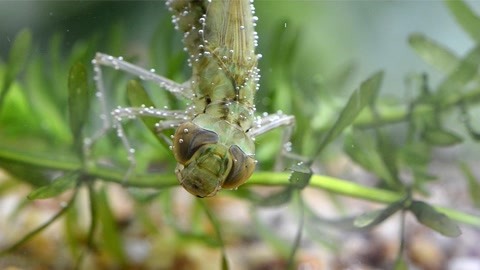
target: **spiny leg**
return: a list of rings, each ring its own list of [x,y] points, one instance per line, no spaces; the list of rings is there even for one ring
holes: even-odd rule
[[[277,128],[283,128],[282,141],[282,146],[280,152],[275,163],[275,169],[277,170],[284,169],[284,157],[297,161],[304,161],[306,159],[297,154],[291,152],[291,143],[290,141],[295,123],[295,116],[283,114],[282,112],[278,112],[274,114],[269,114],[265,113],[261,116],[256,117],[253,127],[247,133],[253,138]]]
[[[141,107],[119,107],[111,112],[113,123],[112,127],[117,130],[117,134],[127,152],[127,158],[130,164],[124,177],[125,182],[131,176],[136,167],[135,150],[131,145],[126,135],[122,125],[122,121],[133,119],[140,117],[154,117],[163,119],[156,124],[156,130],[164,141],[169,145],[171,145],[171,139],[167,137],[160,132],[166,129],[176,128],[179,125],[185,121],[188,116],[184,111],[174,110],[164,110],[143,106]]]
[[[130,63],[123,60],[123,57],[115,57],[105,54],[101,53],[97,53],[95,58],[92,62],[94,67],[107,66],[114,68],[116,70],[121,70],[136,76],[142,80],[151,81],[155,83],[159,86],[167,91],[184,98],[189,99],[193,99],[193,93],[189,86],[189,82],[184,83],[180,84],[169,79],[161,76],[157,75],[153,69],[149,70],[143,68]],[[98,87],[98,80],[97,85]]]
[[[138,77],[143,80],[150,80],[157,84],[163,89],[179,97],[190,99],[194,96],[191,90],[188,86],[188,82],[180,84],[158,75],[154,73],[154,70],[147,70],[127,62],[121,57],[115,57],[98,52],[92,62],[94,69],[94,78],[97,90],[96,95],[100,103],[100,118],[102,122],[101,128],[94,133],[92,137],[84,139],[84,152],[87,159],[91,154],[91,150],[94,143],[107,133],[106,132],[112,127],[117,130],[117,134],[121,140],[128,154],[128,159],[131,164],[125,178],[126,180],[135,167],[135,161],[134,150],[127,138],[121,123],[123,119],[127,119],[135,118],[139,116],[150,116],[160,118],[172,123],[168,126],[177,126],[187,118],[187,112],[181,111],[160,110],[153,108],[122,108],[120,107],[111,112],[113,122],[113,126],[108,115],[108,109],[101,66],[105,66],[112,67],[116,70],[121,70],[127,73]],[[161,137],[167,141],[170,139]]]

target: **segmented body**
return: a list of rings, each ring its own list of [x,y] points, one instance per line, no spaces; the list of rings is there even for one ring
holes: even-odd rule
[[[192,193],[201,197],[214,195],[220,188],[236,188],[248,179],[254,170],[254,144],[247,132],[252,126],[254,119],[254,95],[258,87],[257,55],[255,53],[256,41],[254,28],[253,5],[245,0],[197,1],[173,0],[166,3],[174,14],[173,20],[178,30],[184,33],[184,41],[192,70],[191,88],[194,94],[192,109],[195,115],[192,120],[179,126],[175,134],[173,145],[173,151],[178,162],[177,175],[183,186]]]
[[[85,141],[85,153],[89,153],[93,142],[103,135],[112,126],[117,129],[117,133],[127,151],[131,165],[126,174],[126,179],[130,176],[135,166],[135,151],[126,137],[121,122],[124,119],[147,116],[161,118],[156,127],[159,135],[166,129],[177,128],[170,144],[177,162],[176,174],[179,181],[186,190],[199,197],[213,196],[222,188],[235,189],[249,179],[255,168],[255,155],[254,137],[279,127],[285,127],[283,138],[283,145],[288,145],[295,117],[280,113],[255,116],[254,96],[258,86],[259,73],[257,62],[260,56],[254,53],[258,37],[254,29],[256,18],[253,14],[254,8],[250,0],[169,0],[167,5],[173,14],[173,21],[177,29],[184,34],[185,49],[189,54],[189,63],[192,68],[192,77],[188,82],[180,84],[145,69],[109,55],[98,53],[93,61],[97,91],[97,96],[101,103],[103,128]],[[101,70],[101,66],[108,66],[156,83],[163,89],[181,98],[185,98],[191,101],[191,106],[184,111],[142,107],[118,107],[110,113],[114,124],[110,125]]]

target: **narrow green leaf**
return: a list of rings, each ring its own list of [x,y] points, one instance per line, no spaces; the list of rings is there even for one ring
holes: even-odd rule
[[[143,106],[147,108],[152,107],[154,107],[154,104],[146,91],[142,85],[138,80],[130,80],[127,85],[127,92],[129,103],[131,106],[135,107],[139,107]]]
[[[375,127],[376,141],[376,149],[381,159],[382,164],[385,169],[387,173],[389,188],[401,188],[402,184],[398,176],[398,168],[397,166],[398,152],[390,138],[384,134],[385,133],[377,126]],[[372,103],[372,111],[374,111],[375,118],[378,120],[378,115]]]
[[[266,197],[260,199],[256,204],[263,207],[267,207],[278,206],[286,203],[290,201],[292,197],[293,190],[294,190],[292,186],[289,186],[285,188],[278,192],[276,192]]]
[[[301,242],[304,228],[305,216],[305,208],[304,203],[299,191],[297,191],[295,196],[298,202],[298,205],[297,212],[299,212],[299,222],[296,235],[294,241],[289,257],[287,265],[287,269],[291,270],[295,269],[295,258],[296,254],[299,249]]]
[[[83,231],[81,230],[81,226],[79,226],[79,220],[80,214],[77,208],[76,209],[76,204],[73,204],[66,213],[65,218],[65,222],[63,223],[64,227],[65,235],[66,242],[69,249],[74,258],[78,257],[80,253],[80,244],[79,240],[82,235]]]
[[[462,123],[464,124],[466,129],[467,129],[468,133],[472,139],[476,141],[480,141],[480,132],[476,131],[472,123],[472,120],[469,113],[467,105],[465,101],[461,101],[459,105],[463,119]]]
[[[210,210],[205,202],[201,199],[197,199],[197,200],[204,210],[209,220],[213,227],[218,240],[218,242],[220,245],[222,256],[221,260],[221,264],[222,270],[226,270],[230,269],[228,263],[225,250],[225,246],[223,238],[221,231],[221,228],[220,223],[214,215]]]
[[[413,201],[409,208],[409,209],[416,217],[419,222],[428,227],[436,231],[445,236],[452,237],[457,237],[461,235],[461,231],[455,222],[454,222],[444,214],[437,212],[433,207],[426,203],[421,201]]]
[[[459,61],[456,55],[448,49],[444,47],[440,44],[430,39],[422,34],[416,33],[409,36],[409,44],[424,61],[443,72],[450,72],[457,65]]]
[[[127,85],[127,93],[129,104],[133,107],[140,107],[151,108],[155,107],[155,106],[151,99],[149,95],[139,81],[135,80],[130,80]],[[166,143],[157,133],[156,125],[160,118],[148,116],[140,117],[140,118],[144,124],[152,133],[159,141],[162,144],[168,149],[169,146]]]
[[[89,105],[89,92],[87,72],[85,67],[82,63],[78,62],[71,67],[68,78],[68,102],[69,122],[71,131],[74,137],[75,146],[77,151],[81,151],[83,138],[82,135],[82,129],[88,117]]]
[[[461,143],[463,140],[461,137],[452,132],[446,130],[440,129],[426,129],[422,134],[422,139],[429,143],[429,144],[437,146],[450,146]]]
[[[467,179],[468,183],[468,189],[470,196],[471,199],[473,203],[476,208],[480,208],[480,183],[478,179],[476,178],[468,165],[464,163],[461,164],[461,169],[463,173]]]
[[[436,98],[440,100],[440,105],[448,104],[451,99],[457,98],[458,95],[462,93],[462,89],[475,78],[477,77],[478,73],[478,69],[480,62],[480,46],[477,46],[468,53],[455,68],[438,87],[436,93]]]
[[[308,186],[310,179],[313,174],[313,173],[308,164],[302,162],[293,165],[288,169],[292,171],[292,173],[290,176],[289,181],[292,185],[294,187],[298,189],[302,189]]]
[[[114,257],[116,261],[120,263],[121,265],[125,264],[126,260],[125,254],[123,248],[122,239],[120,235],[118,227],[111,209],[105,189],[101,189],[96,196],[97,196],[97,200],[98,218],[101,225],[101,242],[102,246],[108,253]]]
[[[457,22],[470,36],[475,42],[480,42],[480,17],[476,15],[468,5],[464,1],[458,0],[445,0],[446,5],[450,10],[454,16]]]
[[[347,127],[353,123],[353,122],[363,109],[366,106],[371,103],[376,96],[380,88],[381,83],[383,76],[383,72],[377,72],[372,76],[361,84],[360,88],[353,93],[350,97],[346,105],[340,113],[340,115],[334,124],[329,130],[321,142],[316,149],[315,153],[318,155],[324,148],[327,145],[340,134]]]
[[[17,34],[13,43],[9,54],[9,58],[5,74],[3,81],[3,84],[0,89],[0,108],[2,107],[3,101],[11,84],[15,78],[20,72],[23,68],[27,60],[29,54],[31,50],[32,36],[30,29],[24,29]]]
[[[355,219],[354,222],[354,226],[361,228],[369,227],[378,225],[379,224],[401,209],[404,203],[404,200],[400,200],[391,204],[387,207],[383,209],[376,210],[362,214]]]
[[[352,132],[347,132],[344,142],[344,149],[351,159],[364,168],[378,176],[390,187],[399,187],[399,182],[395,175],[392,175],[391,171],[387,167],[379,152],[379,148],[375,144],[374,137],[360,130],[352,129]]]
[[[0,153],[0,167],[7,172],[12,176],[18,179],[35,187],[38,187],[50,184],[51,177],[47,177],[47,171],[43,168],[36,166],[32,164],[24,163],[20,160],[10,159],[6,158],[5,160],[2,156],[1,157],[2,153]],[[14,158],[16,153],[15,154],[12,150]],[[0,149],[0,151],[4,149]]]
[[[40,187],[32,192],[26,197],[31,200],[41,199],[45,199],[57,196],[66,191],[75,187],[79,176],[79,173],[76,171],[72,171],[61,176],[52,181],[49,185]]]

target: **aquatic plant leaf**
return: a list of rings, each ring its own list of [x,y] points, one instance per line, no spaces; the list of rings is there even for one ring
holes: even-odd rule
[[[458,97],[458,95],[462,93],[462,89],[469,83],[478,76],[478,70],[480,62],[480,46],[477,46],[468,53],[460,62],[451,73],[447,75],[445,79],[441,82],[436,91],[436,97],[438,100],[437,104],[441,106],[447,104],[453,99]]]
[[[410,206],[409,209],[416,217],[419,222],[428,227],[436,231],[445,236],[452,237],[457,237],[461,235],[461,231],[456,223],[454,222],[444,214],[437,211],[431,206],[425,202],[419,201],[413,201]]]
[[[97,205],[92,206],[98,208],[98,216],[93,218],[98,218],[99,222],[101,225],[101,239],[102,247],[116,259],[119,263],[124,264],[126,260],[125,253],[123,249],[122,239],[117,226],[117,223],[111,209],[106,190],[102,188],[96,195],[95,193]]]
[[[226,270],[230,269],[228,263],[225,250],[225,245],[222,234],[221,230],[221,226],[219,221],[212,212],[207,205],[204,200],[198,199],[197,198],[197,202],[201,205],[205,212],[209,220],[212,225],[218,240],[221,250],[221,268],[222,270]]]
[[[347,127],[352,124],[352,123],[363,109],[374,100],[380,88],[381,83],[383,76],[383,72],[377,72],[369,78],[362,83],[359,89],[354,92],[350,97],[346,105],[340,113],[339,117],[333,125],[329,130],[316,149],[315,153],[318,155],[323,149],[327,145],[340,134]]]
[[[454,133],[450,131],[444,130],[440,128],[438,129],[428,129],[423,132],[422,133],[422,139],[423,139],[430,144],[437,146],[450,146],[461,143],[463,140],[461,137]]]
[[[398,176],[398,168],[397,166],[398,152],[390,138],[384,134],[380,127],[375,127],[376,141],[376,150],[381,159],[382,167],[386,168],[385,169],[387,178],[385,179],[390,188],[401,188],[402,184]],[[372,110],[376,110],[373,107]]]
[[[363,228],[377,225],[379,224],[401,209],[404,203],[404,200],[400,200],[391,204],[387,207],[383,209],[376,210],[362,214],[355,219],[354,222],[354,226],[355,226],[359,228]]]
[[[82,141],[83,143],[82,129],[88,117],[89,107],[89,92],[87,72],[86,67],[82,63],[78,62],[71,67],[68,78],[68,108],[70,129],[73,135],[75,148],[80,155],[82,151]]]
[[[470,36],[475,42],[480,42],[480,17],[474,13],[472,9],[463,1],[459,0],[452,1],[448,0],[444,0],[446,5],[455,18],[457,22]]]
[[[293,165],[289,168],[292,172],[292,173],[289,178],[289,182],[290,182],[292,186],[298,189],[302,189],[308,186],[310,179],[313,174],[313,173],[310,167],[305,163],[298,163]]]
[[[65,236],[65,240],[70,251],[73,256],[77,257],[80,253],[81,248],[79,239],[81,239],[81,236],[84,232],[81,227],[79,219],[82,218],[77,208],[74,202],[65,214],[65,221],[63,225]]]
[[[75,187],[79,176],[79,173],[76,171],[72,171],[61,176],[53,180],[49,185],[43,186],[31,192],[27,197],[29,200],[44,199],[51,198],[57,196],[66,191]]]
[[[6,70],[4,77],[3,83],[0,89],[0,107],[2,106],[4,98],[6,95],[9,88],[15,77],[19,74],[26,62],[29,54],[31,50],[32,36],[30,29],[24,29],[17,34],[10,50],[8,62]]]
[[[129,104],[133,107],[144,107],[146,108],[155,107],[153,102],[143,86],[138,80],[130,80],[127,85],[127,93]],[[168,145],[158,135],[155,127],[159,120],[157,118],[145,116],[146,117],[140,117],[141,120],[145,125],[159,141],[161,143],[168,149]]]
[[[256,204],[263,207],[267,207],[278,206],[286,203],[290,201],[292,197],[292,194],[294,189],[292,186],[288,186],[280,191],[269,195],[269,196],[259,199]]]
[[[480,208],[480,184],[479,180],[475,177],[472,171],[468,165],[463,163],[462,163],[460,167],[468,182],[468,189],[470,196],[471,199],[473,203],[476,208]]]
[[[448,49],[444,47],[440,44],[430,39],[424,35],[419,33],[415,33],[410,35],[408,40],[410,45],[421,58],[426,62],[436,68],[444,72],[449,72],[457,65],[459,61],[457,56],[452,52]]]
[[[398,180],[395,175],[392,175],[391,171],[387,167],[378,150],[379,150],[375,144],[374,137],[366,133],[353,128],[352,132],[347,132],[344,142],[344,149],[351,159],[364,168],[378,176],[390,186],[395,187],[399,185]]]

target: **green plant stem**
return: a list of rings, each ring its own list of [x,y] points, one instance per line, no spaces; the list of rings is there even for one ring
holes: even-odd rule
[[[363,186],[359,184],[345,180],[322,175],[313,175],[310,181],[310,187],[317,188],[341,195],[345,195],[349,197],[368,200],[369,201],[390,204],[403,198],[404,194],[399,193],[383,189]],[[289,176],[289,173],[267,172],[256,172],[245,185],[257,185],[276,186],[287,185]],[[436,210],[446,215],[455,221],[480,228],[480,216],[466,213],[447,207],[433,206]]]
[[[404,196],[403,194],[387,190],[363,186],[356,183],[332,177],[321,175],[313,175],[310,181],[310,187],[318,188],[338,194],[381,203],[391,203],[400,200]],[[286,185],[288,182],[289,173],[269,172],[256,172],[245,185],[264,185],[271,186]]]
[[[369,110],[364,110],[354,122],[354,126],[358,128],[370,128],[374,126],[378,126],[397,123],[408,120],[408,107],[399,105],[397,106],[382,106],[381,103],[378,107],[378,119],[375,119],[371,111]],[[463,102],[467,104],[474,104],[480,102],[480,87],[466,93],[461,92],[450,95],[439,108],[440,111],[451,109]],[[424,108],[415,111],[413,116],[420,115],[430,108]],[[326,126],[320,129],[325,132],[330,129],[330,126]]]
[[[365,186],[349,181],[322,175],[313,175],[310,182],[310,187],[322,189],[337,194],[365,200],[387,204],[395,202],[403,198],[404,194],[388,190]],[[160,189],[178,186],[178,181],[173,173],[163,173],[136,175],[134,181],[125,181],[123,172],[118,169],[108,168],[89,168],[83,173],[90,177],[104,180],[104,181],[117,183],[128,187],[149,188],[153,188]],[[0,161],[5,160],[12,162],[17,162],[50,170],[65,171],[72,171],[79,170],[81,166],[80,162],[70,161],[66,159],[53,159],[51,154],[47,157],[40,157],[30,153],[16,153],[0,147]],[[260,171],[254,173],[250,179],[244,186],[258,185],[271,186],[285,186],[289,185],[289,178],[290,174],[286,172],[264,172]],[[473,214],[469,214],[450,208],[437,206],[435,209],[447,215],[452,219],[462,223],[480,228],[480,217]]]
[[[297,231],[293,245],[290,254],[288,261],[287,269],[295,269],[295,256],[299,248],[302,238],[304,228],[305,214],[305,208],[303,200],[301,196],[300,190],[297,190],[296,195],[296,199],[298,202],[299,222]]]
[[[97,178],[109,182],[117,183],[125,186],[141,188],[165,188],[178,185],[178,182],[173,174],[169,173],[163,174],[152,174],[136,175],[134,182],[129,182],[124,179],[125,173],[117,168],[106,168],[92,167],[85,170],[84,174],[93,179]],[[63,171],[80,171],[82,167],[81,162],[71,156],[63,157],[54,159],[55,154],[51,154],[48,156],[42,156],[30,153],[15,151],[0,147],[0,166],[2,160],[13,162],[48,170]]]
[[[200,205],[203,209],[212,225],[220,246],[222,258],[221,260],[222,270],[226,270],[230,269],[227,259],[225,247],[225,243],[223,239],[222,233],[220,230],[221,226],[219,222],[212,212],[210,210],[204,200],[200,199],[197,199]]]

